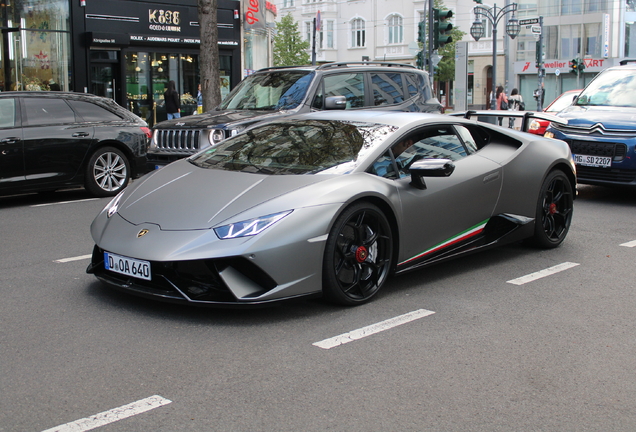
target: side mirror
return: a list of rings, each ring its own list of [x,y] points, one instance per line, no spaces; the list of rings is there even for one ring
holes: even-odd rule
[[[342,109],[346,109],[346,105],[347,101],[345,96],[330,96],[325,99],[325,109],[327,110]]]
[[[410,184],[417,188],[422,190],[427,189],[423,179],[425,177],[448,177],[453,173],[455,166],[450,159],[422,159],[415,162],[410,166],[411,182]]]

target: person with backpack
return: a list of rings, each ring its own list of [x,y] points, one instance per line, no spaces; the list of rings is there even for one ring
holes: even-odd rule
[[[509,109],[515,111],[525,111],[525,104],[522,97],[519,93],[517,88],[513,88],[509,97],[508,98],[509,105]],[[509,127],[513,129],[515,122],[515,118],[509,116]]]

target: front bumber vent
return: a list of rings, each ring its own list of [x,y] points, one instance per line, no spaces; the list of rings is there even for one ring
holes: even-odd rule
[[[218,259],[167,262],[151,261],[151,281],[131,277],[110,271],[105,269],[103,259],[103,250],[96,245],[93,251],[92,260],[87,271],[109,285],[123,291],[145,297],[176,303],[230,305],[243,304],[232,293],[219,275],[219,272],[230,266],[247,278],[262,287],[262,291],[252,296],[255,297],[272,289],[277,286],[276,282],[267,274],[253,263],[241,257]]]

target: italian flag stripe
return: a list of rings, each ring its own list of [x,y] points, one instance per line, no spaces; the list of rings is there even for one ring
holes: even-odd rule
[[[465,240],[477,235],[481,233],[489,220],[488,219],[470,228],[447,240],[442,242],[431,248],[417,255],[398,264],[399,265],[405,264],[423,257]]]

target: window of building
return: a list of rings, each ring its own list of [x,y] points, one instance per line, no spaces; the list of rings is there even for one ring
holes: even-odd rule
[[[585,13],[604,12],[608,12],[607,0],[586,0],[584,5],[585,9]],[[631,0],[626,3],[631,3]]]
[[[398,15],[392,15],[387,19],[388,33],[388,44],[403,44],[403,18]]]
[[[283,8],[287,8],[294,7],[294,0],[283,0]]]
[[[50,0],[34,2],[2,2],[9,4],[1,6],[5,22],[8,27],[19,27],[21,31],[4,33],[1,37],[8,38],[9,56],[0,55],[0,90],[70,90],[70,59],[69,2],[64,0]],[[9,82],[5,83],[5,73],[8,69],[10,72]]]
[[[585,54],[597,58],[601,57],[602,47],[602,42],[601,23],[589,23],[584,25]]]
[[[561,15],[565,15],[580,14],[582,13],[582,2],[579,0],[561,0]]]
[[[331,49],[335,48],[334,29],[334,21],[329,19],[326,23],[327,32],[326,47],[327,48]]]
[[[366,47],[365,32],[365,22],[362,18],[357,18],[352,20],[350,24],[351,32],[351,48]]]
[[[544,59],[553,59],[560,58],[559,53],[559,26],[544,26],[543,30],[544,53]]]
[[[304,23],[305,31],[305,40],[309,42],[311,47],[312,36],[313,30],[313,21],[307,21]]]
[[[572,58],[581,56],[581,26],[577,24],[578,25],[565,26],[561,26],[561,34],[560,38],[561,52],[561,58]]]

